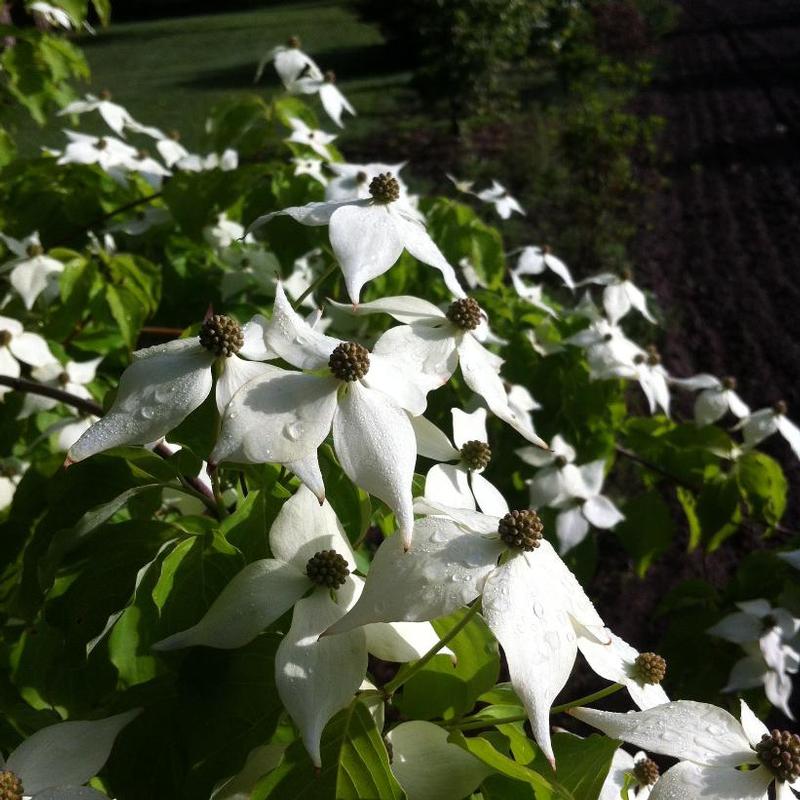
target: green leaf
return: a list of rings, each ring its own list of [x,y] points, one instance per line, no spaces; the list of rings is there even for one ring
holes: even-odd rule
[[[453,667],[451,659],[445,655],[437,655],[404,685],[402,694],[394,701],[404,714],[415,719],[452,718],[472,709],[479,695],[496,684],[500,663],[496,641],[481,617],[475,616],[449,644],[457,658],[457,666]],[[437,633],[442,636],[449,632],[468,613],[466,609],[462,609],[432,623]]]
[[[633,556],[639,576],[643,577],[654,560],[669,548],[675,534],[675,526],[670,509],[666,504],[657,490],[653,489],[627,502],[624,507],[625,518],[613,531],[628,552]]]
[[[321,743],[322,767],[317,775],[313,769],[305,749],[299,739],[288,748],[281,764],[271,773],[259,782],[251,795],[251,800],[265,800],[270,797],[279,800],[356,800],[360,798],[373,798],[377,800],[400,800],[404,796],[391,771],[385,746],[373,718],[364,704],[356,699],[349,707],[335,716],[326,726]]]
[[[753,451],[745,454],[737,461],[735,469],[739,484],[750,512],[773,526],[779,522],[786,508],[788,484],[781,466],[771,457],[763,453]]]

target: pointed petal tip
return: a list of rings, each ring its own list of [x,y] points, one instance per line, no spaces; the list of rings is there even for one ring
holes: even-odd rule
[[[68,453],[61,467],[66,470],[71,466],[78,462],[72,458]]]

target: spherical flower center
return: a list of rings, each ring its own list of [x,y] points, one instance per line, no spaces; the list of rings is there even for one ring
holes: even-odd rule
[[[181,136],[180,132],[178,130],[174,129],[169,131],[168,136],[170,139],[176,142],[180,140]]]
[[[800,736],[788,732],[775,729],[769,734],[763,734],[761,740],[755,747],[760,762],[780,781],[792,783],[800,778]]]
[[[632,280],[632,274],[631,270],[626,268],[620,271],[620,279],[625,282]]]
[[[29,244],[26,249],[26,253],[28,257],[33,258],[41,255],[44,253],[44,249],[41,245],[37,244]]]
[[[454,301],[449,307],[446,313],[446,317],[455,325],[463,330],[467,331],[476,329],[480,324],[482,316],[482,312],[477,302],[472,298],[467,297]]]
[[[100,151],[106,149],[108,142],[103,138],[99,138],[94,144],[94,148]]]
[[[648,351],[646,360],[648,365],[652,367],[658,366],[661,362],[661,356],[657,350],[654,346],[650,346],[646,349]]]
[[[334,550],[326,550],[315,553],[308,561],[306,567],[306,573],[310,580],[320,586],[336,589],[343,585],[349,573],[348,565],[345,559]]]
[[[329,359],[329,367],[333,375],[340,380],[351,382],[361,379],[367,374],[370,365],[369,350],[356,342],[343,342],[334,349]]]
[[[735,377],[729,376],[723,379],[722,385],[725,390],[735,390],[737,386],[737,381]]]
[[[562,455],[555,456],[554,462],[555,466],[560,469],[566,466],[568,462],[566,457]]]
[[[200,332],[200,344],[206,349],[220,357],[229,357],[239,352],[244,343],[244,337],[240,325],[232,318],[222,315],[215,314],[204,322]]]
[[[641,786],[646,786],[653,785],[659,777],[660,773],[658,765],[652,760],[648,758],[643,758],[634,763],[633,775]]]
[[[788,410],[787,404],[784,400],[780,400],[773,405],[773,410],[776,415],[786,415]]]
[[[460,451],[461,459],[468,469],[474,470],[483,469],[490,463],[491,457],[491,449],[488,443],[477,440],[470,440],[464,444]]]
[[[326,83],[334,84],[336,81],[336,75],[334,71],[329,70],[325,72],[324,79]]]
[[[2,770],[0,773],[0,800],[22,800],[23,796],[23,786],[19,777],[13,772],[9,770]]]
[[[301,41],[299,37],[292,35],[287,41],[287,47],[294,49],[299,49],[301,46]]]
[[[8,345],[11,341],[13,337],[11,332],[7,330],[0,330],[0,347]]]
[[[107,89],[103,89],[100,93],[100,99],[105,101],[109,101],[112,97],[112,93]]]
[[[396,201],[400,195],[400,188],[398,180],[389,172],[380,174],[373,178],[369,186],[369,192],[375,202],[386,204]]]
[[[543,524],[539,516],[535,511],[529,509],[525,510],[515,510],[508,513],[499,521],[498,532],[502,541],[510,548],[519,549],[530,552],[539,547],[542,538]]]
[[[58,376],[57,380],[60,385],[65,386],[70,383],[70,376],[66,371],[62,371]]]
[[[603,341],[608,342],[612,341],[613,337],[614,336],[610,333],[606,333],[603,337]]]
[[[634,670],[635,676],[641,683],[648,684],[659,684],[665,677],[667,665],[665,659],[656,653],[646,652],[638,655],[634,663]]]

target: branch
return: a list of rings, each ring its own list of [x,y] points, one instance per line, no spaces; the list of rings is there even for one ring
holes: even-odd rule
[[[0,385],[7,386],[15,390],[51,398],[89,414],[100,416],[104,415],[102,407],[94,401],[79,397],[63,390],[26,379],[0,375]],[[215,516],[220,517],[215,499],[208,487],[196,478],[189,476],[179,476],[179,480],[184,487],[192,490],[204,504]],[[161,442],[153,447],[153,452],[165,460],[169,459],[174,454],[165,443]]]

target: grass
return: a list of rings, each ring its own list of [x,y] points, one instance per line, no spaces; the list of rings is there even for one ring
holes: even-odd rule
[[[304,48],[322,68],[335,70],[340,88],[360,113],[358,117],[345,119],[346,131],[341,133],[339,142],[362,138],[380,130],[385,120],[415,104],[413,92],[407,86],[410,75],[387,63],[381,36],[377,29],[360,21],[348,2],[294,0],[253,10],[114,24],[92,36],[85,35],[78,38],[92,69],[91,85],[77,88],[97,93],[105,88],[141,122],[179,132],[189,149],[201,147],[206,116],[214,104],[233,95],[256,92],[266,96],[283,90],[273,69],[266,69],[259,85],[252,85],[256,67],[264,53],[292,35],[300,36]],[[25,119],[19,119],[19,139],[24,153],[33,153],[40,145],[61,146],[60,128],[69,126],[59,117],[42,129]],[[94,132],[105,131],[96,114],[79,119],[79,129]],[[335,128],[314,99],[324,129]]]

